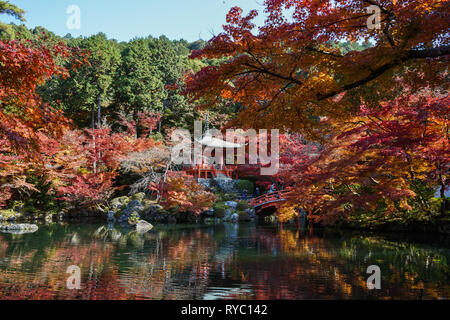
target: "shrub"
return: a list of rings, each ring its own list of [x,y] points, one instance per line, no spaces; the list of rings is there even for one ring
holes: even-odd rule
[[[238,196],[236,194],[232,193],[225,193],[220,196],[220,197],[222,200],[226,202],[227,201],[232,201],[237,200]]]
[[[247,180],[241,180],[237,183],[237,187],[240,192],[241,192],[244,190],[246,190],[248,194],[252,194],[254,190],[254,185],[251,181]]]
[[[239,201],[237,207],[235,208],[239,211],[244,211],[250,207],[247,201]]]
[[[221,218],[225,217],[226,213],[226,210],[229,209],[225,204],[226,203],[218,202],[216,203],[215,203],[213,207],[214,209],[214,216],[217,218]]]
[[[207,191],[190,176],[181,173],[171,173],[171,176],[168,178],[163,195],[163,200],[161,203],[165,209],[176,208],[181,212],[190,212],[199,215],[203,212],[209,210],[213,205],[216,200],[216,196],[212,193]]]
[[[164,141],[164,136],[159,132],[155,133],[150,136],[154,141]]]

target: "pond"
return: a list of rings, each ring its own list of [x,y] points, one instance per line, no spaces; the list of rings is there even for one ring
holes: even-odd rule
[[[385,235],[327,230],[299,230],[252,224],[223,224],[214,226],[196,225],[157,226],[151,231],[143,235],[117,227],[94,224],[55,224],[41,227],[36,233],[24,235],[0,234],[0,299],[164,299],[168,300],[185,299],[193,300],[234,299],[450,299],[450,238],[412,238],[402,235]],[[367,290],[367,268],[372,265],[379,265],[381,273],[381,290]],[[80,271],[79,289],[73,288],[78,282],[68,279],[75,276],[66,272],[74,266]]]

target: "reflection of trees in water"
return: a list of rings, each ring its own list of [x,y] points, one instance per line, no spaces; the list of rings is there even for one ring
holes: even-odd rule
[[[383,277],[384,285],[389,294],[398,297],[421,298],[433,298],[450,297],[450,269],[448,264],[450,256],[450,251],[424,246],[413,245],[409,243],[395,241],[395,242],[376,237],[362,237],[360,236],[351,238],[345,242],[346,247],[339,250],[338,252],[341,257],[358,261],[362,261],[366,264],[370,263],[380,265]]]
[[[0,268],[0,299],[96,299],[120,298],[124,293],[117,285],[117,271],[109,264],[112,251],[112,247],[107,245],[92,243],[88,245],[71,246],[66,242],[60,247],[50,247],[42,254],[35,250],[26,255],[18,256],[12,253],[10,262],[17,260],[22,261],[20,265],[13,263],[9,263],[6,269]],[[78,291],[66,290],[66,282],[69,275],[66,271],[69,265],[76,265],[82,269],[82,290]]]
[[[132,293],[140,297],[156,299],[200,299],[207,287],[211,266],[210,262],[214,254],[216,244],[209,234],[200,230],[196,230],[192,232],[176,233],[170,236],[164,232],[146,234],[153,238],[146,249],[144,254],[137,253],[128,259],[129,267],[126,274],[121,275],[120,281]]]
[[[257,232],[253,237],[259,246],[263,246],[274,258],[243,259],[239,258],[230,261],[230,268],[234,269],[235,279],[244,281],[253,287],[253,298],[262,299],[298,299],[375,298],[407,298],[412,299],[450,297],[449,270],[447,262],[449,251],[441,251],[431,248],[403,243],[393,242],[373,237],[354,236],[350,238],[325,238],[314,236],[303,237],[298,231],[288,230],[280,230],[278,234],[271,232]],[[369,291],[366,286],[367,275],[366,270],[371,264],[380,265],[382,274],[382,290]]]
[[[85,237],[86,231],[77,227],[71,228],[58,226],[45,228],[32,235],[14,236],[9,236],[9,245],[0,265],[0,299],[99,299],[120,298],[124,297],[124,290],[118,286],[117,271],[111,261],[113,250],[113,245],[109,243],[87,241]],[[82,269],[82,290],[74,291],[66,289],[66,281],[70,275],[65,272],[70,265],[76,265]]]
[[[140,235],[128,230],[108,230],[104,233],[93,230],[69,232],[63,236],[50,232],[55,237],[35,237],[35,246],[30,243],[30,238],[22,242],[15,242],[5,249],[4,255],[8,257],[0,267],[0,299],[74,298],[81,299],[130,299],[136,297],[151,299],[191,299],[200,298],[207,288],[211,260],[214,255],[215,244],[210,234],[199,230],[180,232],[161,231]],[[82,270],[81,291],[71,291],[66,289],[66,281],[69,276],[66,272],[69,265],[78,265]],[[0,248],[6,243],[2,241]]]
[[[0,238],[0,259],[4,259],[4,258],[6,254],[6,250],[8,247],[8,243],[4,240],[3,239],[1,235]]]
[[[397,241],[389,241],[378,237],[330,235],[323,236],[310,236],[294,230],[275,230],[269,227],[226,225],[202,228],[181,226],[157,229],[143,235],[124,229],[105,228],[101,230],[93,226],[58,226],[43,228],[34,234],[24,236],[0,235],[0,299],[68,299],[175,299],[232,298],[282,299],[319,298],[323,299],[376,297],[417,298],[423,297],[427,298],[450,297],[448,259],[449,251]],[[382,272],[382,291],[370,292],[366,289],[366,268],[372,264],[380,265]],[[67,269],[71,265],[80,266],[82,273],[82,291],[71,291],[66,289]]]

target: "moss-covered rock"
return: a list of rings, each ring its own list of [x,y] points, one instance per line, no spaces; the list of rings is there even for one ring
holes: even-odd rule
[[[141,220],[139,215],[135,213],[133,213],[128,219],[128,224],[132,225],[133,226],[139,223]]]
[[[25,207],[25,203],[22,201],[14,201],[12,205],[12,210],[17,211],[22,211]]]
[[[133,195],[133,196],[130,197],[130,200],[136,200],[142,202],[145,198],[146,197],[145,193],[141,192],[143,193],[138,193]]]
[[[110,209],[113,210],[117,210],[121,208],[126,206],[130,201],[130,198],[126,196],[122,196],[122,197],[115,198],[110,201]]]
[[[23,219],[23,214],[12,209],[8,209],[4,210],[0,210],[0,221],[18,221],[22,219]]]
[[[4,220],[5,221],[12,216],[14,216],[16,212],[12,209],[8,209],[6,210],[0,210],[0,220]]]

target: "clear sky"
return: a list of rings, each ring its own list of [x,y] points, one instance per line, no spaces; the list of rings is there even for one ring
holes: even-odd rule
[[[260,10],[261,14],[259,22],[263,21],[261,0],[10,0],[10,2],[25,10],[26,26],[30,28],[37,26],[42,26],[58,35],[63,36],[70,32],[73,36],[87,36],[101,32],[107,33],[108,37],[123,41],[127,41],[133,38],[151,35],[157,37],[164,35],[173,40],[183,38],[189,41],[193,41],[200,38],[207,40],[214,34],[220,33],[225,22],[225,17],[230,8],[234,6],[240,6],[246,13],[251,9]],[[66,23],[70,15],[65,12],[70,5],[77,5],[81,11],[81,30],[69,30]],[[15,21],[2,15],[0,19],[3,22]]]

